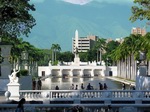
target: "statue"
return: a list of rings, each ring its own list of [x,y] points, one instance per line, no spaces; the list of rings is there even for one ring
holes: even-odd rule
[[[16,71],[14,68],[13,71],[11,74],[10,76],[9,74],[10,83],[18,83],[18,79],[17,74],[20,70]]]
[[[78,48],[76,46],[75,50],[75,54],[76,54],[80,53],[78,52]]]

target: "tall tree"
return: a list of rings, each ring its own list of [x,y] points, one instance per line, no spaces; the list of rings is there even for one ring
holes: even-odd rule
[[[57,60],[57,55],[56,57],[57,53],[58,52],[62,49],[61,48],[59,44],[52,44],[51,50],[52,52],[52,64],[55,64],[53,62]]]
[[[150,0],[134,0],[134,3],[139,5],[133,6],[132,7],[132,16],[130,18],[131,21],[133,22],[139,19],[140,20],[141,20],[145,19],[150,20]]]
[[[98,60],[98,56],[99,58],[98,54],[100,51],[100,63],[101,65],[102,57],[102,52],[105,50],[106,46],[106,39],[102,38],[98,38],[97,42],[96,40],[96,45],[95,46],[97,50],[97,62]]]
[[[29,4],[29,1],[31,0],[0,0],[0,37],[7,36],[12,37],[16,37],[21,35],[25,35],[27,36],[30,31],[35,24],[35,20],[31,14],[28,12],[33,11],[35,11],[34,5]]]

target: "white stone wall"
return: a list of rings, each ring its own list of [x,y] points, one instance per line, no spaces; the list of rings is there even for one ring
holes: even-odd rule
[[[40,76],[42,76],[42,71],[45,71],[45,76],[52,74],[51,73],[50,67],[48,66],[39,66],[38,69],[38,76],[42,77]],[[59,67],[59,66],[58,65],[58,67]]]
[[[62,74],[70,74],[71,77],[71,73],[69,72],[73,71],[73,74],[80,74],[78,73],[82,70],[84,70],[84,74],[91,74],[92,69],[97,71],[95,72],[94,70],[94,74],[98,74],[102,76],[109,76],[111,70],[113,76],[117,76],[117,66],[107,66],[109,67],[103,66],[49,66],[51,67],[47,66],[39,66],[38,69],[38,76],[42,76],[42,71],[45,71],[45,76],[50,75],[52,73],[54,75],[56,75],[56,73],[58,74],[59,72],[60,76]]]

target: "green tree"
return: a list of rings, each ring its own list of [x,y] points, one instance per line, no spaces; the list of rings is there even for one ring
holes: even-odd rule
[[[59,44],[52,44],[51,50],[52,52],[52,64],[54,64],[54,63],[57,59],[57,53],[60,52],[61,48]]]
[[[121,44],[117,41],[111,40],[113,41],[109,41],[106,45],[106,50],[105,48],[106,53],[104,54],[103,54],[102,58],[105,62],[106,63],[108,64],[106,65],[113,65],[111,64],[116,65],[115,61],[112,60],[110,55],[113,51],[114,50]]]
[[[61,60],[61,62],[65,61],[63,62],[69,62],[73,61],[74,57],[74,54],[72,52],[68,51],[66,52],[64,52],[60,53],[59,60]]]
[[[130,18],[131,21],[133,22],[139,19],[140,20],[141,20],[145,19],[150,20],[150,0],[134,0],[134,3],[139,5],[132,6],[132,10],[131,8],[132,12],[132,16]]]
[[[27,36],[30,31],[35,24],[35,20],[31,14],[28,12],[33,11],[35,11],[34,5],[29,4],[29,1],[31,0],[0,0],[0,37],[7,36],[12,37],[16,37],[21,35],[25,35]]]
[[[79,52],[80,61],[84,62],[88,62],[87,56],[88,52],[81,52],[80,54]]]
[[[100,57],[100,64],[102,60],[102,52],[105,50],[106,46],[106,39],[102,38],[98,38],[98,40],[96,42],[95,49],[97,50],[97,60],[98,62],[98,57]],[[99,56],[98,54],[99,52],[100,54]]]
[[[139,58],[139,52],[141,49],[142,48],[141,45],[142,40],[140,39],[143,39],[141,35],[135,35],[131,34],[131,35],[125,38],[124,39],[123,43],[118,46],[113,52],[111,55],[111,57],[115,62],[115,59],[118,63],[117,62],[118,68],[118,73],[119,75],[125,77],[123,78],[135,79],[136,71],[136,63],[135,65],[136,61],[134,60]],[[132,70],[130,70],[131,68]],[[130,72],[132,71],[132,73]]]

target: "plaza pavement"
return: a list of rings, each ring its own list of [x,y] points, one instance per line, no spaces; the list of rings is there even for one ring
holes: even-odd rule
[[[130,85],[135,86],[135,82],[133,81],[128,80],[126,79],[115,77],[106,77],[109,79],[114,80],[119,82],[124,83],[128,85],[132,84]]]

